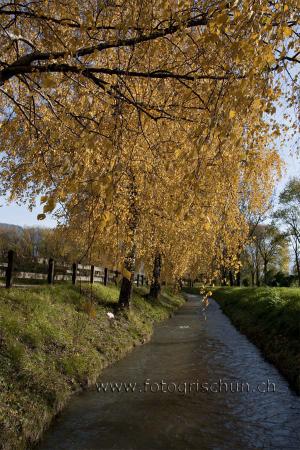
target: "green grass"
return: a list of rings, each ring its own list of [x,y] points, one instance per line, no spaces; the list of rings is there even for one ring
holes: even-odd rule
[[[135,288],[133,297],[132,308],[128,311],[119,312],[113,322],[108,322],[107,311],[113,311],[117,301],[119,292],[117,287],[111,286],[94,285],[92,292],[86,285],[82,291],[77,287],[59,285],[50,287],[40,287],[7,290],[0,288],[0,449],[22,449],[37,441],[54,416],[61,410],[72,393],[95,382],[102,369],[118,359],[135,346],[148,340],[152,332],[154,322],[168,318],[172,312],[184,302],[182,298],[164,290],[159,300],[155,302],[148,301],[141,296],[146,293],[146,288]]]
[[[229,316],[234,325],[250,338],[262,351],[267,358],[277,366],[280,371],[284,374],[299,394],[300,392],[300,288],[250,288],[225,287],[213,289],[213,298],[217,300],[225,314]]]

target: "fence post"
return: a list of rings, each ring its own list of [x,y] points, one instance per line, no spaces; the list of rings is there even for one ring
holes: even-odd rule
[[[93,284],[94,282],[94,276],[95,266],[93,265],[91,265],[90,278],[90,283]]]
[[[141,275],[141,285],[144,286],[144,275]]]
[[[6,288],[10,288],[12,285],[13,266],[14,256],[14,252],[13,250],[9,250],[8,253],[8,263],[6,271]]]
[[[108,282],[108,268],[104,268],[104,285],[106,286]]]
[[[74,285],[76,284],[77,272],[77,264],[75,263],[73,263],[72,268],[72,284]]]
[[[54,282],[54,262],[53,258],[50,258],[48,264],[48,277],[47,275],[48,284],[53,284]]]
[[[137,274],[137,287],[139,287],[140,281],[140,274]]]

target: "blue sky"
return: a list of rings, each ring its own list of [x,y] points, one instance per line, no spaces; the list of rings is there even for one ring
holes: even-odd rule
[[[8,223],[23,226],[34,226],[53,227],[56,225],[56,221],[50,217],[48,217],[42,221],[37,220],[37,214],[42,213],[42,207],[38,208],[34,208],[33,211],[29,211],[26,206],[20,206],[15,203],[8,205],[5,203],[5,199],[1,197],[0,204],[0,223]]]

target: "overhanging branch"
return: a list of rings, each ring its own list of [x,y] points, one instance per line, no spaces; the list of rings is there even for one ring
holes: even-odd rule
[[[132,47],[141,43],[150,42],[168,35],[174,34],[178,31],[183,28],[183,24],[172,21],[170,25],[162,29],[155,30],[147,34],[140,33],[136,36],[128,38],[112,40],[111,42],[102,42],[95,46],[85,47],[79,49],[72,53],[72,57],[77,58],[92,55],[93,53],[109,49],[125,47]],[[21,73],[26,73],[25,68],[29,68],[33,62],[49,61],[55,59],[63,58],[71,55],[66,51],[62,51],[58,52],[32,52],[22,56],[13,63],[0,71],[0,84],[2,84],[11,78]],[[184,28],[189,28],[207,25],[208,21],[207,15],[204,14],[196,18],[188,19],[185,23]],[[22,69],[22,72],[17,71]]]

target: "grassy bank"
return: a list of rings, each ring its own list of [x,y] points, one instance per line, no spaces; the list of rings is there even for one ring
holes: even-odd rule
[[[300,392],[300,289],[296,288],[225,288],[214,289],[213,298],[217,300],[225,314],[228,315],[235,326],[252,340],[262,351],[265,356],[283,373],[299,394]]]
[[[103,368],[120,358],[133,347],[148,340],[151,335],[154,323],[170,316],[171,312],[184,302],[181,297],[175,297],[165,290],[160,300],[154,303],[146,300],[142,296],[146,291],[142,288],[135,289],[131,311],[120,311],[114,320],[108,321],[107,312],[113,311],[118,297],[118,288],[95,285],[91,294],[89,289],[80,293],[79,287],[60,286],[20,289],[0,289],[0,449],[22,449],[39,439],[43,431],[49,424],[51,420],[63,407],[72,393],[82,388],[93,384]]]

